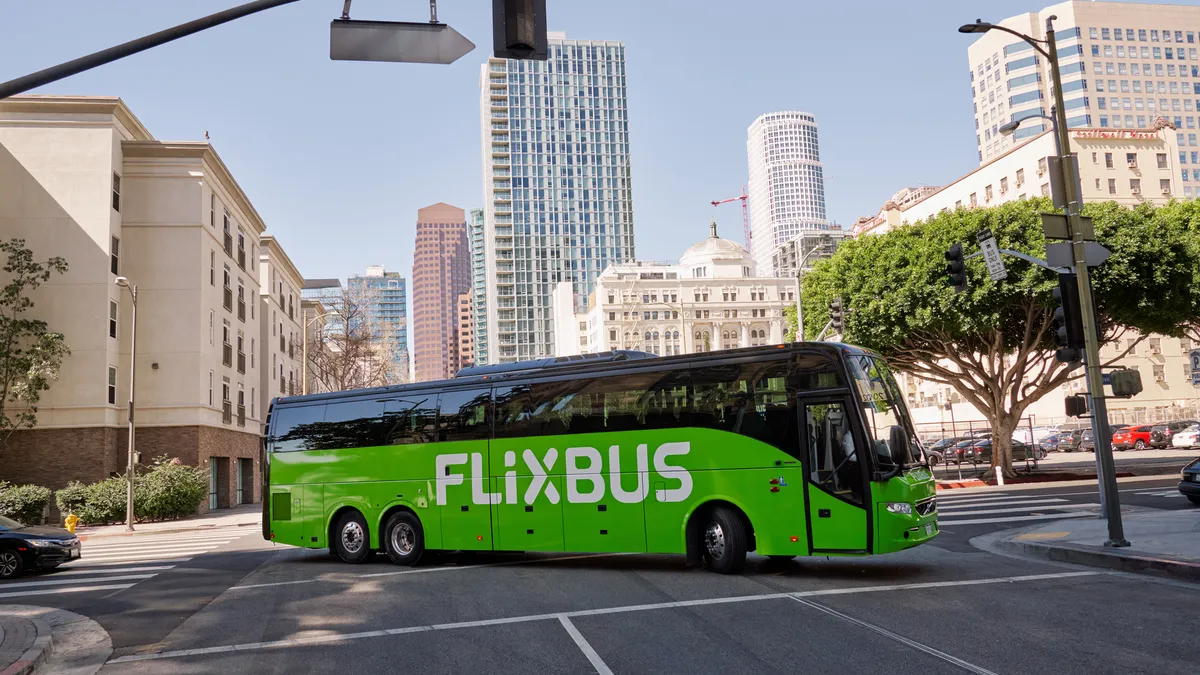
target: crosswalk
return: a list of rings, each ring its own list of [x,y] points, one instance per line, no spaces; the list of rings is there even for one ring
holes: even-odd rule
[[[940,527],[1002,523],[1009,523],[1082,517],[1094,515],[1099,505],[1093,502],[1083,503],[1073,503],[1067,499],[1059,497],[1009,495],[1004,493],[968,494],[941,494],[937,495],[938,507],[938,522]]]
[[[1182,494],[1177,487],[1172,487],[1169,489],[1155,489],[1134,491],[1134,494],[1141,496],[1145,496],[1167,498],[1175,498],[1182,499],[1186,496]]]
[[[250,534],[244,529],[235,529],[156,535],[152,534],[106,538],[82,542],[80,560],[62,565],[54,571],[26,575],[7,582],[0,582],[0,599],[30,596],[103,591],[115,591],[128,588],[183,563]]]

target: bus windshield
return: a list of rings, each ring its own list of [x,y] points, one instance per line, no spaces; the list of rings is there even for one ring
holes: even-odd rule
[[[919,463],[921,450],[898,387],[889,367],[882,359],[864,354],[859,354],[848,357],[851,375],[855,380],[859,401],[863,410],[878,466],[882,467],[898,465],[897,459],[900,455],[890,447],[891,426],[900,426],[908,437],[912,455],[911,459]]]

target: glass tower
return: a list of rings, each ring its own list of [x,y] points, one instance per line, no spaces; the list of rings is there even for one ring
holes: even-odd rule
[[[487,335],[487,306],[486,301],[487,281],[484,240],[485,232],[484,209],[474,208],[469,211],[468,226],[468,240],[471,269],[471,286],[474,335],[474,346],[475,364],[488,364]]]
[[[395,366],[390,383],[403,383],[409,380],[409,355],[407,333],[407,316],[406,285],[404,277],[398,272],[388,272],[381,266],[369,266],[364,276],[352,276],[347,281],[347,287],[370,304],[370,314],[375,326],[375,332],[386,332],[394,351],[393,360]]]
[[[576,311],[586,311],[586,299],[598,274],[608,265],[635,259],[624,44],[619,42],[567,40],[563,33],[549,33],[549,56],[545,62],[492,59],[482,66],[480,78],[484,208],[485,321],[475,330],[486,349],[478,362],[499,363],[555,355],[551,293],[558,282],[572,282]]]

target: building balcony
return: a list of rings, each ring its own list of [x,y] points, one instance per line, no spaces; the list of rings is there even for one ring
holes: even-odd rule
[[[511,171],[508,169],[493,169],[493,177],[507,178],[511,176]]]
[[[511,180],[509,177],[505,177],[501,179],[494,179],[493,184],[493,188],[496,190],[511,190]]]
[[[228,367],[233,365],[233,349],[231,343],[223,343],[222,360],[223,365]]]
[[[494,131],[492,139],[493,144],[494,143],[508,144],[510,139],[508,133],[495,133]]]
[[[246,427],[246,409],[244,405],[237,405],[237,425],[240,427]]]
[[[507,86],[507,79],[502,77],[493,77],[489,79],[489,84],[493,87],[500,85]]]
[[[490,115],[492,119],[503,119],[507,120],[508,118],[507,112],[502,112],[495,110],[493,110]]]
[[[246,370],[246,357],[245,353],[239,351],[237,354],[237,371],[242,374],[245,374]]]
[[[232,413],[232,402],[227,400],[222,402],[222,421],[226,424],[231,424],[233,416]]]
[[[502,63],[492,63],[489,67],[489,71],[493,73],[506,73],[506,64]]]
[[[509,131],[509,125],[506,121],[502,123],[492,123],[491,128],[494,131]]]

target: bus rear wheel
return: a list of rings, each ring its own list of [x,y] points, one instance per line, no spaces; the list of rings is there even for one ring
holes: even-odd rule
[[[419,560],[424,550],[423,529],[419,519],[412,513],[405,511],[400,511],[389,517],[384,529],[385,550],[391,562],[397,565],[412,566]]]
[[[716,506],[709,513],[700,531],[701,547],[706,565],[710,570],[722,574],[732,574],[740,572],[744,568],[748,546],[748,538],[745,526],[740,514],[725,506]]]
[[[369,533],[365,519],[358,511],[349,511],[340,517],[334,531],[334,541],[333,545],[339,558],[344,562],[354,564],[364,562],[371,552],[370,545]]]

